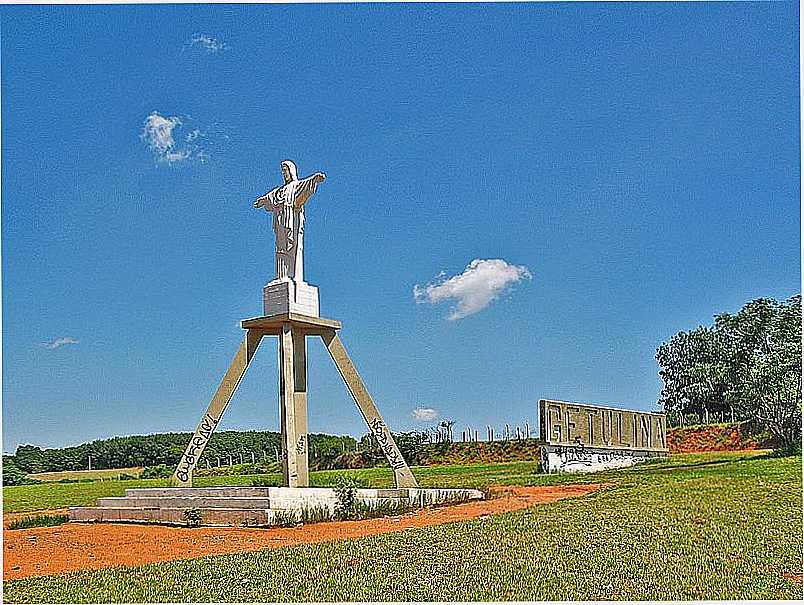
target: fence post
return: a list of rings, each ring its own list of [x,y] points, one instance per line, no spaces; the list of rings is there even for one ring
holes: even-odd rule
[[[731,423],[733,424],[734,422],[734,413],[733,406],[730,406]]]
[[[525,424],[526,435],[526,439],[530,439],[530,431],[529,424],[527,421]]]
[[[255,456],[254,451],[249,452],[251,453],[252,464],[256,463],[255,462]]]
[[[709,413],[707,408],[704,408],[704,410],[705,424],[709,425]]]
[[[233,461],[232,456],[230,453],[228,457],[229,466],[231,466],[233,465]]]
[[[217,467],[220,467],[221,465],[221,460],[219,456],[215,458],[217,459]]]

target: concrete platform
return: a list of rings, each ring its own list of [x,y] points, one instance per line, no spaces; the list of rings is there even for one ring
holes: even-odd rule
[[[180,488],[150,488],[126,489],[126,496],[100,498],[96,507],[72,507],[69,511],[70,520],[78,522],[130,522],[189,525],[188,514],[200,520],[199,525],[210,526],[268,526],[287,521],[292,514],[300,518],[304,509],[326,510],[330,515],[334,514],[338,500],[334,488],[242,487]],[[416,488],[364,489],[356,489],[356,499],[370,507],[388,504],[408,508],[464,502],[484,498],[483,492],[472,489],[434,489]]]

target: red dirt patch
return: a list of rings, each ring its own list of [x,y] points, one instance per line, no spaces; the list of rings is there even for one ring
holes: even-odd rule
[[[690,427],[681,427],[669,430],[667,434],[667,445],[670,453],[696,453],[712,451],[727,451],[750,450],[758,449],[759,445],[754,437],[744,433],[740,424],[736,423],[729,425],[705,425]]]
[[[190,528],[129,524],[96,524],[70,523],[55,527],[3,531],[3,580],[12,580],[31,576],[52,575],[80,570],[127,566],[240,552],[248,552],[311,543],[317,543],[396,532],[412,528],[431,526],[526,508],[530,506],[584,495],[603,486],[596,484],[584,485],[499,488],[493,499],[417,511],[401,516],[360,521],[328,522],[292,528]]]

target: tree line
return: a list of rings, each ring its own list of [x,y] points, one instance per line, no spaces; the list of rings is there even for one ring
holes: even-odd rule
[[[163,433],[159,434],[121,437],[99,440],[71,447],[43,449],[32,445],[20,445],[13,456],[3,456],[4,468],[15,467],[26,473],[32,473],[88,469],[90,462],[93,469],[109,469],[161,465],[176,466],[191,437],[192,433]],[[222,464],[228,464],[231,455],[236,462],[243,456],[245,461],[251,462],[252,451],[259,460],[265,457],[274,461],[277,451],[281,451],[280,433],[271,431],[223,431],[213,434],[200,460],[200,465],[216,465],[220,459]],[[325,466],[329,459],[333,460],[347,450],[354,450],[358,443],[352,436],[337,436],[322,434],[309,434],[308,441],[310,452]]]
[[[700,419],[710,415],[716,417],[723,411],[728,418],[732,412],[738,419],[752,421],[760,428],[768,431],[782,450],[801,451],[802,395],[802,327],[801,296],[797,295],[781,302],[767,297],[748,302],[737,314],[722,313],[715,316],[713,325],[703,326],[689,332],[681,331],[657,348],[656,359],[659,364],[663,386],[659,402],[670,416],[683,414]]]

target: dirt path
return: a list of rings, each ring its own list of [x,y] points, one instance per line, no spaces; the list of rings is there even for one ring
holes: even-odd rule
[[[239,552],[245,552],[310,543],[316,543],[402,531],[411,528],[431,526],[498,513],[518,510],[537,504],[553,502],[565,498],[581,496],[597,489],[602,485],[572,485],[566,486],[516,487],[499,488],[492,499],[438,508],[425,509],[397,517],[381,518],[362,521],[328,522],[290,528],[192,528],[157,526],[137,524],[66,524],[54,527],[3,531],[3,575],[6,580],[42,575],[53,575],[73,571],[135,565]]]

